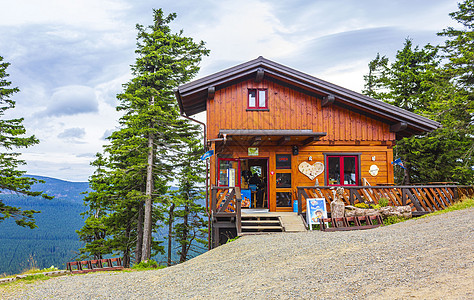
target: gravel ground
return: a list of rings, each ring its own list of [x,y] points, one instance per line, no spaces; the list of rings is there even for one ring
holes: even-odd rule
[[[395,299],[417,298],[430,299],[474,299],[474,251],[473,234],[474,208],[463,210],[364,231],[285,233],[243,237],[229,244],[221,246],[183,264],[160,270],[124,273],[118,272],[65,276],[35,283],[14,291],[0,287],[0,298],[5,299],[243,299]]]

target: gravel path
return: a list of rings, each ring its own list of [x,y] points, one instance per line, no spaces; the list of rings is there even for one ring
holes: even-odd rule
[[[429,299],[474,299],[474,208],[463,210],[364,231],[337,232],[327,233],[317,231],[301,233],[283,233],[255,236],[247,236],[208,252],[183,264],[160,270],[124,273],[118,272],[65,276],[35,283],[13,293],[0,287],[0,298],[6,299],[245,299],[394,299],[418,298]]]

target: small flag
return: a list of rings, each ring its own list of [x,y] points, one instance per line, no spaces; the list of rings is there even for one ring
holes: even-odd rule
[[[208,158],[212,157],[214,154],[214,150],[210,150],[208,151],[202,155],[200,159],[203,161],[207,159]]]
[[[405,169],[404,165],[403,164],[403,163],[400,158],[399,158],[394,161],[390,163],[393,164],[398,165],[402,168]]]

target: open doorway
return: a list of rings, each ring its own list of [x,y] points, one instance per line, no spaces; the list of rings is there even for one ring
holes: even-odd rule
[[[268,158],[247,158],[245,159],[241,159],[241,177],[242,201],[242,208],[257,209],[264,209],[269,207],[268,203]]]

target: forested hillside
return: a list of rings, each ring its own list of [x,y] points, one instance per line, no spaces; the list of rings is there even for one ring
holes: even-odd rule
[[[84,195],[80,194],[88,189],[88,182],[70,182],[52,178],[37,176],[29,176],[46,181],[45,184],[40,184],[33,186],[32,190],[41,190],[55,197],[52,201],[38,197],[30,197],[3,192],[0,197],[5,204],[28,209],[41,210],[40,214],[34,214],[38,228],[33,229],[17,226],[12,218],[0,223],[0,274],[10,274],[17,273],[28,267],[32,260],[41,268],[53,265],[64,268],[66,262],[72,260],[76,255],[76,251],[80,248],[81,244],[75,231],[81,228],[84,223],[80,213],[85,210],[82,200]]]
[[[0,223],[0,274],[16,274],[29,267],[31,260],[34,260],[39,268],[44,268],[52,265],[65,269],[66,262],[74,260],[78,257],[78,249],[84,245],[80,242],[76,231],[84,227],[84,220],[80,214],[87,209],[83,203],[83,192],[89,190],[88,182],[71,182],[47,177],[27,175],[46,182],[33,186],[32,190],[44,192],[55,197],[52,201],[38,197],[30,197],[12,194],[8,192],[0,193],[0,199],[8,205],[18,206],[24,209],[32,209],[42,211],[34,216],[38,227],[34,229],[17,226],[13,219],[8,219]],[[158,228],[158,234],[153,235],[158,240],[163,241],[166,234],[166,228]],[[166,255],[160,255],[153,258],[162,263],[166,263]],[[171,260],[179,262],[179,256],[175,252]],[[177,249],[180,245],[175,241],[172,248]],[[177,190],[173,186],[171,190]]]

